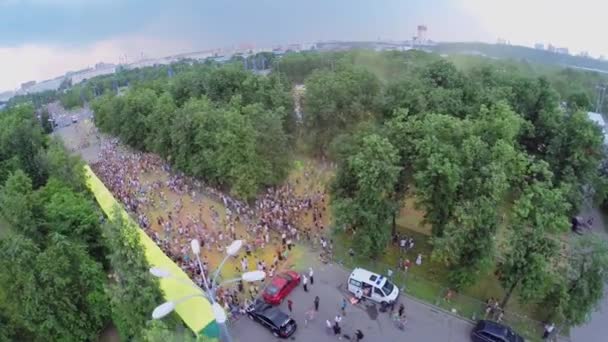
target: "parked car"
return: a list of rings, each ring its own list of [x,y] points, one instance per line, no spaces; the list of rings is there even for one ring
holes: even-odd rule
[[[348,281],[348,291],[354,294],[361,290],[362,296],[378,303],[384,304],[388,304],[397,300],[399,293],[399,288],[384,276],[377,274],[361,268],[355,268],[350,275]]]
[[[521,336],[514,332],[511,328],[507,326],[493,321],[485,320],[480,320],[473,329],[471,333],[471,338],[473,342],[524,342],[524,340]]]
[[[288,338],[294,334],[297,328],[296,322],[290,317],[286,313],[282,312],[279,308],[258,299],[246,309],[247,314],[249,318],[259,323],[271,331],[271,332],[275,337]]]
[[[284,298],[300,283],[301,279],[300,275],[296,272],[292,271],[286,271],[275,276],[270,283],[263,291],[263,297],[266,302],[273,305],[277,305],[281,303]]]

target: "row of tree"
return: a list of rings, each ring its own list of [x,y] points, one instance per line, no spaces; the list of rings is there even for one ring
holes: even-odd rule
[[[166,83],[154,82],[129,89],[123,96],[105,95],[94,102],[95,122],[100,129],[120,137],[122,141],[140,150],[158,153],[184,172],[206,180],[213,184],[225,187],[241,198],[252,199],[262,187],[280,183],[287,175],[294,122],[289,92],[278,77],[257,76],[244,70],[239,63],[222,67],[195,64],[190,71],[181,73]]]
[[[103,215],[86,189],[83,164],[80,159],[68,155],[62,143],[45,136],[32,107],[20,106],[3,112],[0,119],[0,241],[0,341],[88,341],[97,340],[103,328],[113,321],[123,340],[138,339],[144,340],[158,327],[147,327],[151,311],[164,300],[157,283],[147,272],[149,266],[146,261],[135,230],[118,219],[102,224]]]
[[[594,306],[603,288],[605,245],[595,244],[592,252],[579,253],[579,246],[564,246],[559,237],[567,231],[569,219],[586,200],[604,198],[606,180],[599,166],[605,157],[601,130],[588,120],[583,110],[589,108],[588,86],[596,75],[570,70],[557,72],[518,63],[476,59],[456,61],[464,68],[438,56],[417,51],[381,53],[358,51],[354,52],[290,54],[276,61],[270,77],[256,76],[243,70],[241,63],[218,66],[212,64],[187,66],[177,76],[137,83],[123,96],[105,96],[94,103],[96,124],[140,150],[157,152],[185,172],[229,188],[238,196],[252,199],[262,187],[279,183],[287,173],[294,136],[301,136],[313,155],[326,155],[338,162],[338,171],[332,188],[335,225],[355,230],[355,242],[362,255],[376,256],[384,250],[394,228],[395,216],[407,189],[412,189],[432,228],[433,257],[449,266],[451,284],[458,289],[472,284],[484,274],[495,271],[506,290],[504,305],[514,293],[530,302],[555,301],[555,318],[577,325]],[[305,82],[303,125],[298,128],[293,114],[287,84]],[[563,79],[578,79],[581,86],[573,92],[563,88]]]
[[[546,78],[503,73],[489,63],[463,72],[448,61],[437,59],[418,63],[417,55],[404,54],[400,62],[408,66],[392,79],[383,80],[387,73],[351,61],[358,59],[350,57],[338,60],[334,70],[322,68],[312,71],[305,81],[306,90],[304,105],[306,134],[321,154],[329,150],[338,162],[338,171],[332,187],[334,219],[338,227],[352,229],[359,254],[375,256],[382,253],[390,239],[395,217],[406,190],[410,187],[432,228],[433,258],[448,265],[450,283],[456,288],[467,287],[484,275],[495,271],[506,290],[503,307],[514,293],[528,302],[558,301],[551,313],[554,319],[578,325],[597,304],[608,276],[608,250],[604,244],[597,242],[586,247],[564,245],[560,237],[570,228],[570,219],[587,199],[601,200],[605,195],[605,179],[599,167],[605,156],[602,131],[589,120],[576,101],[560,106],[562,100]],[[394,55],[376,57],[385,60],[378,65],[391,65]]]

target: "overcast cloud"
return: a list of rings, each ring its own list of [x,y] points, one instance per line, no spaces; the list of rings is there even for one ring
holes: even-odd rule
[[[602,36],[608,26],[603,18],[608,11],[608,2],[588,0],[569,1],[545,0],[312,0],[303,1],[269,0],[0,0],[0,90],[14,89],[24,81],[48,79],[69,71],[91,66],[100,61],[116,63],[125,53],[132,61],[142,54],[152,57],[211,48],[226,47],[241,44],[253,44],[257,46],[336,39],[352,39],[365,40],[388,39],[401,40],[413,37],[417,24],[427,24],[429,38],[442,41],[478,41],[495,42],[498,37],[506,38],[514,44],[530,45],[540,42],[569,47],[571,51],[587,50],[595,55],[608,54],[608,41]]]

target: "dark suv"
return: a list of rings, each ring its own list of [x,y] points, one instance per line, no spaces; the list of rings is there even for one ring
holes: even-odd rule
[[[275,337],[288,338],[293,335],[297,328],[296,322],[278,308],[266,303],[262,300],[259,299],[246,309],[248,317],[264,326],[272,332]]]
[[[471,338],[473,342],[524,342],[524,339],[513,331],[512,329],[506,326],[496,322],[485,320],[480,320],[474,328],[471,333]]]

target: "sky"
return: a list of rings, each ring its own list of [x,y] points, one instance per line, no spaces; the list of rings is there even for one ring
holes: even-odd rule
[[[403,40],[413,37],[418,23],[428,26],[428,38],[438,41],[473,41],[496,42],[497,38],[505,38],[513,44],[532,46],[536,41],[566,47],[573,51],[589,51],[593,56],[608,55],[608,42],[603,33],[608,31],[608,21],[604,18],[608,10],[608,2],[595,0],[303,0],[28,0],[0,0],[0,91],[16,89],[23,82],[53,78],[71,70],[86,68],[100,61],[116,64],[123,55],[133,62],[142,56],[157,57],[186,52],[248,44],[263,47],[289,43],[312,42],[323,40],[373,40],[382,39]]]

